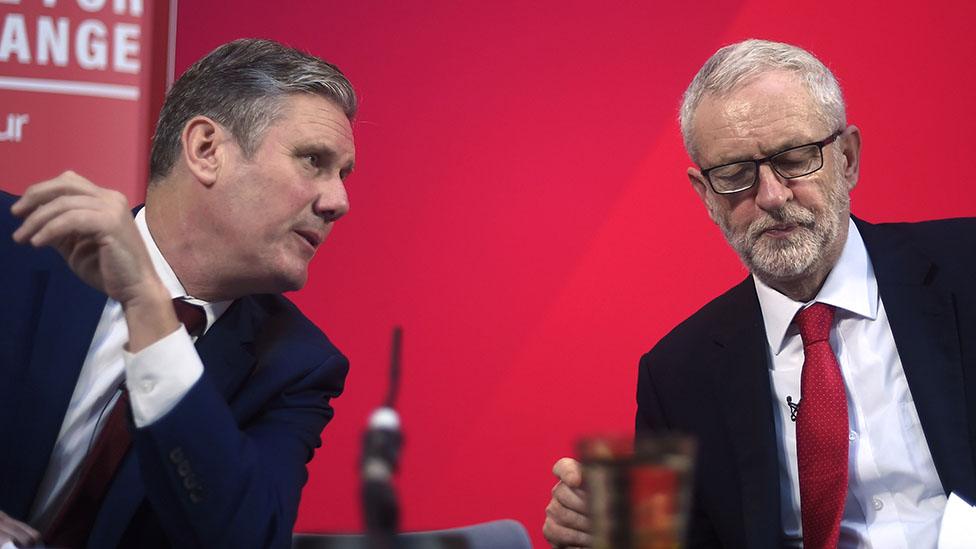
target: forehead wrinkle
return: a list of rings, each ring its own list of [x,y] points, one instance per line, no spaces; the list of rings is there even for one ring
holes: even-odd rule
[[[345,119],[339,120],[323,109],[314,114],[307,119],[310,125],[323,127],[343,137],[352,140],[352,134],[351,127]]]
[[[795,81],[777,79],[770,81],[758,80],[723,96],[709,95],[701,102],[696,117],[696,133],[699,137],[698,153],[706,163],[713,165],[741,160],[762,158],[791,147],[814,141],[823,137],[818,127],[824,124],[807,89]]]
[[[334,124],[334,128],[347,137],[351,137],[351,123],[345,113],[335,104],[326,98],[311,94],[303,94],[299,93],[287,96],[282,102],[281,109],[282,113],[281,120],[288,120],[300,122],[309,122],[323,124]]]
[[[344,114],[340,111],[318,106],[308,112],[301,112],[300,108],[292,106],[286,116],[282,118],[280,127],[283,144],[289,141],[291,149],[296,146],[331,152],[343,160],[347,157],[355,157],[355,148],[351,129]]]

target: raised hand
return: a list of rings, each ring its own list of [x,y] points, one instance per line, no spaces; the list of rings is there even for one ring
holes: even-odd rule
[[[132,353],[178,327],[167,293],[155,271],[152,262],[132,217],[126,198],[120,192],[100,187],[74,172],[68,171],[53,179],[32,185],[11,208],[12,214],[23,219],[23,223],[12,235],[16,242],[37,247],[50,246],[59,252],[79,278],[122,304],[130,330],[129,346]]]

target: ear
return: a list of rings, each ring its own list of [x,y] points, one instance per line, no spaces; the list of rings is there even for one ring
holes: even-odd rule
[[[689,167],[687,170],[687,175],[696,193],[699,197],[708,212],[709,216],[714,223],[718,223],[712,209],[711,205],[707,199],[708,184],[705,178],[697,168]]]
[[[198,115],[189,120],[185,125],[181,137],[182,150],[183,158],[189,170],[196,180],[208,187],[213,185],[217,180],[222,164],[225,160],[226,149],[230,135],[223,127],[208,117]]]
[[[852,191],[858,182],[859,172],[859,163],[861,147],[861,139],[859,130],[855,125],[850,125],[845,130],[841,137],[842,149],[842,157],[845,161],[843,173],[844,177],[847,182],[848,191]]]

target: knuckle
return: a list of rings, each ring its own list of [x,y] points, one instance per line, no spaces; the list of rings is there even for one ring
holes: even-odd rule
[[[108,195],[110,199],[123,206],[127,207],[128,201],[125,195],[119,191],[113,189],[108,191]]]
[[[551,500],[549,504],[546,506],[545,510],[547,517],[555,517],[557,510],[558,503],[554,500]]]

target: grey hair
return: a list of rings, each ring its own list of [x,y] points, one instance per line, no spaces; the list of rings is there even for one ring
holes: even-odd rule
[[[251,156],[262,140],[265,132],[279,114],[285,96],[299,93],[319,95],[333,102],[352,121],[358,109],[357,97],[349,81],[337,67],[319,58],[269,40],[255,39],[240,39],[220,46],[192,65],[174,84],[166,96],[153,137],[150,161],[150,183],[155,183],[169,174],[179,154],[181,134],[186,123],[196,115],[207,116],[229,130],[246,156]]]
[[[692,124],[695,111],[704,97],[709,94],[721,97],[752,81],[760,75],[774,71],[786,71],[794,74],[810,93],[824,122],[835,129],[843,129],[846,125],[846,110],[842,91],[835,77],[823,63],[808,51],[790,44],[754,39],[750,39],[723,47],[710,57],[696,75],[684,94],[679,114],[679,120],[686,150],[693,161],[697,162],[697,152],[692,133]]]

